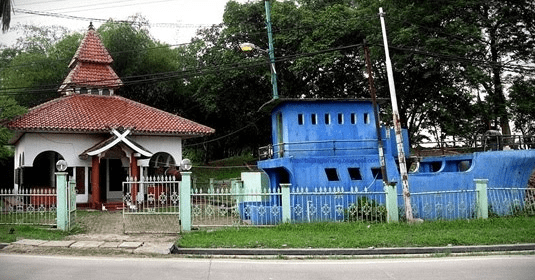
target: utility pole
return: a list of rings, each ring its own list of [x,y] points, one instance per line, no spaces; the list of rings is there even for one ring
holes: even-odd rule
[[[408,222],[413,222],[414,220],[412,210],[409,187],[405,155],[403,145],[403,140],[400,119],[395,88],[392,66],[389,54],[385,23],[383,9],[379,7],[379,14],[381,23],[385,53],[385,59],[391,99],[392,105],[393,120],[396,136],[400,174],[402,182],[403,192],[402,190],[405,206],[405,214]]]
[[[378,111],[377,101],[376,98],[376,94],[372,72],[369,49],[365,40],[364,45],[364,49],[366,65],[368,76],[369,85],[370,93],[372,100],[372,105],[373,107],[378,145],[378,151],[381,168],[381,174],[383,179],[384,185],[388,185],[389,183],[386,167],[386,162],[384,154],[384,150],[380,128],[380,119]]]
[[[277,76],[275,65],[275,58],[274,53],[273,38],[271,22],[270,17],[271,19],[271,2],[270,0],[266,0],[265,2],[266,18],[266,25],[268,34],[269,48],[269,55],[271,71],[271,81],[273,89],[272,95],[273,93],[273,99],[278,99],[279,97],[278,95]]]

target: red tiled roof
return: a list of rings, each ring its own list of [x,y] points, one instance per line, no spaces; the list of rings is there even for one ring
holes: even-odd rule
[[[116,88],[121,86],[122,82],[110,65],[114,61],[108,51],[102,43],[101,39],[97,32],[91,26],[83,39],[72,60],[69,65],[70,71],[59,90],[62,91],[68,86],[102,88]]]
[[[110,64],[114,61],[108,51],[103,44],[100,37],[96,31],[92,27],[91,26],[82,41],[73,58],[83,62]]]
[[[133,135],[179,135],[185,137],[191,137],[202,136],[214,133],[214,129],[208,127],[178,116],[119,96],[108,96],[84,94],[74,94],[58,98],[30,109],[28,113],[8,123],[7,128],[22,132],[40,131],[61,132],[77,132],[94,133],[109,132],[111,128],[121,127],[131,129]]]
[[[64,84],[74,84],[80,87],[95,87],[102,88],[100,87],[112,88],[120,86],[122,83],[120,79],[115,72],[109,65],[103,64],[86,63],[82,64],[78,63],[70,72],[64,81]]]

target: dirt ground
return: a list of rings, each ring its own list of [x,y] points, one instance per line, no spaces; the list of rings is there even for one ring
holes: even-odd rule
[[[122,241],[167,242],[175,242],[179,236],[178,234],[125,234],[124,227],[123,216],[122,211],[114,211],[112,212],[103,212],[98,215],[83,215],[77,216],[76,223],[84,229],[85,233],[73,235],[66,238],[69,240],[85,240],[89,241],[93,240],[97,241]]]

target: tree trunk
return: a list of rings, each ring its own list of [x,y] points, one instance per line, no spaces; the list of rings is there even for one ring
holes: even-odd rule
[[[0,0],[0,15],[2,23],[2,31],[5,32],[9,29],[9,27],[11,19],[11,9],[12,11],[11,4],[11,0]]]
[[[508,116],[505,96],[504,95],[503,87],[501,77],[502,70],[500,65],[498,48],[497,47],[496,29],[492,28],[489,33],[490,39],[491,61],[493,65],[492,70],[494,90],[493,96],[491,99],[493,110],[494,115],[498,122],[502,130],[502,135],[510,135],[511,133]]]

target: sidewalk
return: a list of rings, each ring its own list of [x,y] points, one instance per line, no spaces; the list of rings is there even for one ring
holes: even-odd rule
[[[8,244],[0,244],[0,249],[9,247],[26,246],[42,248],[69,248],[74,250],[78,249],[93,250],[97,254],[99,249],[104,249],[119,250],[136,254],[160,254],[162,255],[171,254],[175,247],[174,242],[153,242],[131,241],[107,241],[85,240],[73,240],[51,241],[28,239],[24,239]]]

